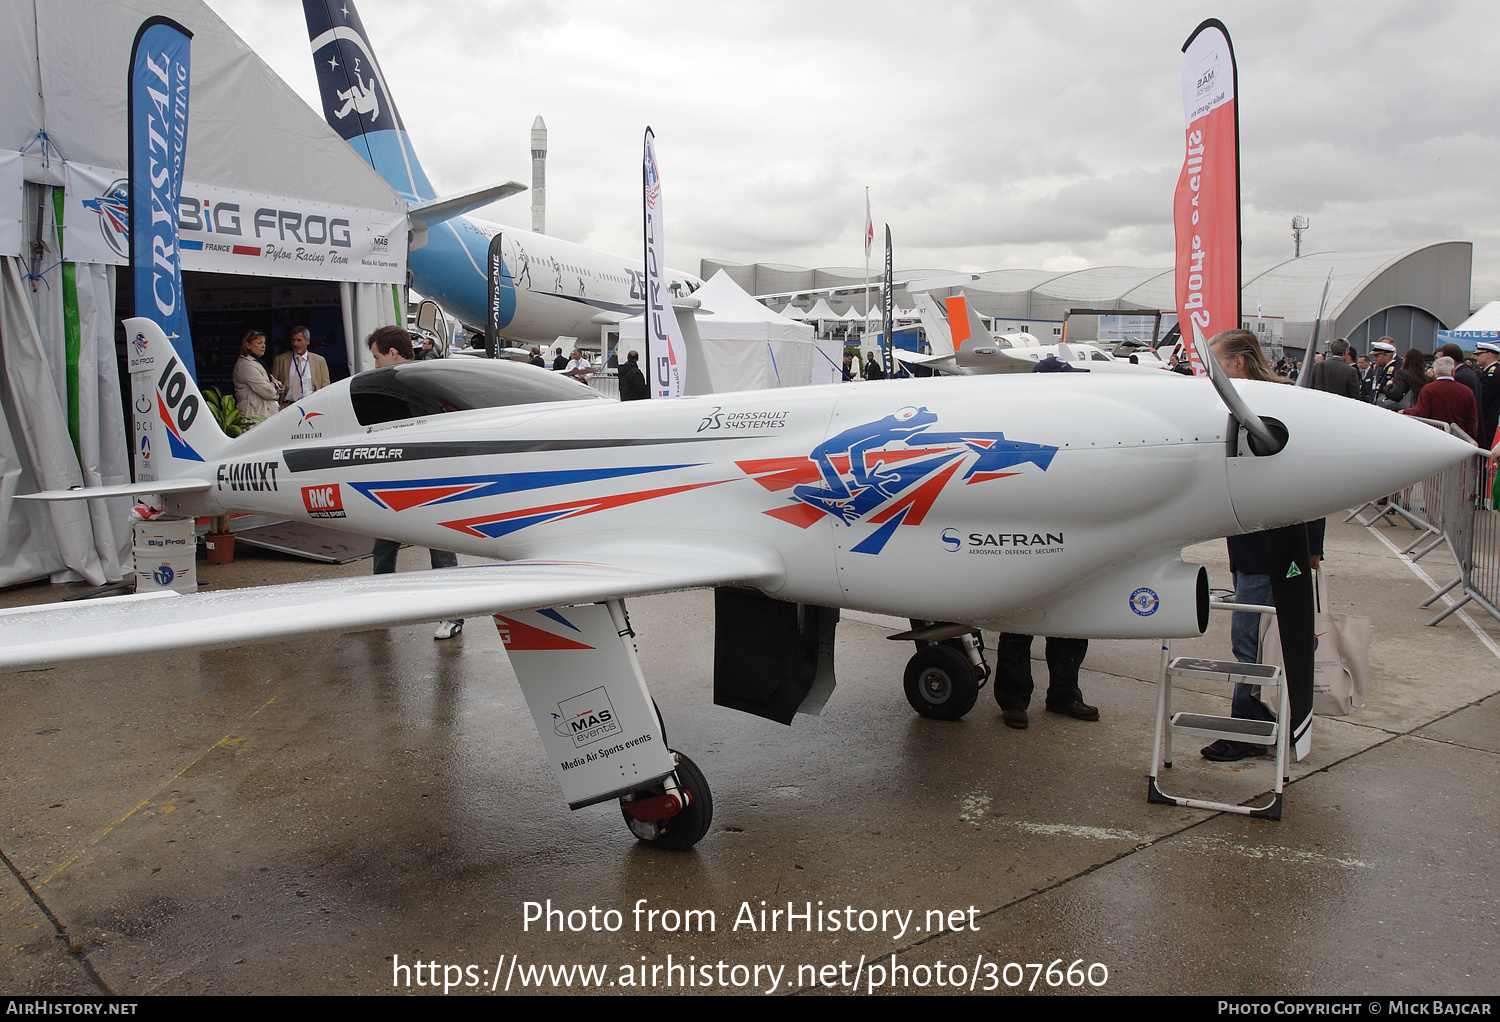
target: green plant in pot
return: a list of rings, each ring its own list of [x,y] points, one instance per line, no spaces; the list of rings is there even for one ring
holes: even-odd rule
[[[240,409],[232,395],[224,393],[214,388],[207,388],[203,394],[216,423],[230,439],[239,436],[262,420],[262,416],[248,416]],[[233,557],[233,537],[229,529],[229,515],[214,516],[209,541],[210,560],[217,563],[228,563]]]

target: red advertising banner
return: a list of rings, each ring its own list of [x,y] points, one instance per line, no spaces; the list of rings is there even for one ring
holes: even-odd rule
[[[1211,18],[1198,26],[1183,46],[1182,85],[1185,115],[1186,153],[1174,200],[1176,302],[1183,340],[1195,373],[1205,373],[1192,339],[1195,324],[1206,338],[1240,326],[1240,213],[1237,105],[1237,75],[1232,47],[1225,26]]]

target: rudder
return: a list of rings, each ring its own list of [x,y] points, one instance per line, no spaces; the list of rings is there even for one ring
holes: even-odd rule
[[[137,484],[205,474],[207,462],[213,461],[230,441],[217,424],[204,397],[184,367],[179,356],[157,323],[143,316],[123,321],[127,332],[134,433],[133,455]]]
[[[436,196],[416,156],[379,65],[352,0],[302,0],[325,119],[388,184],[409,201],[427,201]]]

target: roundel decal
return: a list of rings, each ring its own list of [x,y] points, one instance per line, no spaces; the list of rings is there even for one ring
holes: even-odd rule
[[[165,586],[170,585],[174,579],[176,574],[170,565],[164,563],[154,570],[153,575],[154,580],[158,585]]]
[[[1157,593],[1150,588],[1142,587],[1135,590],[1129,598],[1130,607],[1134,613],[1140,616],[1149,616],[1155,613],[1159,606],[1159,598]]]
[[[961,539],[954,528],[949,528],[944,531],[941,537],[941,541],[950,552],[956,552],[961,549],[962,543]]]

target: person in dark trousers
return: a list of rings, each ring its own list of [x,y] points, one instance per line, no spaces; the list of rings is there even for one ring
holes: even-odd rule
[[[1001,632],[997,641],[995,655],[994,693],[1005,724],[1014,729],[1029,728],[1028,708],[1034,688],[1031,666],[1032,635]],[[1088,639],[1047,637],[1045,649],[1049,678],[1045,710],[1085,721],[1098,721],[1099,709],[1084,702],[1079,684],[1079,672],[1087,652]]]
[[[621,401],[649,399],[649,389],[638,363],[638,353],[633,350],[628,352],[627,361],[619,366],[619,396]]]
[[[863,375],[865,380],[883,380],[886,376],[885,372],[876,359],[875,353],[872,351],[868,353],[867,360],[863,368]]]
[[[395,326],[378,328],[368,337],[367,342],[377,370],[416,361],[410,336],[405,329]],[[397,557],[401,545],[398,541],[376,538],[372,552],[374,574],[395,573]],[[434,634],[436,640],[447,640],[461,633],[464,619],[449,619],[441,622]],[[449,551],[430,549],[430,566],[435,569],[455,567],[457,563],[456,553]]]

